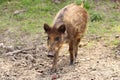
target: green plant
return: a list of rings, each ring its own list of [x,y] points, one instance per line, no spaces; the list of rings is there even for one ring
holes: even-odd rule
[[[89,9],[93,6],[90,5],[90,0],[76,0],[75,3],[79,5],[83,3],[85,8],[88,9]]]
[[[102,20],[103,20],[103,18],[101,14],[99,13],[93,12],[90,17],[91,21],[91,22],[98,21],[98,22]]]

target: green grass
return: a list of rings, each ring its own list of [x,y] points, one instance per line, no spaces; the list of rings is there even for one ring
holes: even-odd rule
[[[118,11],[113,8],[113,4],[114,5],[116,4],[109,2],[111,1],[104,1],[104,3],[101,2],[103,1],[99,2],[96,4],[97,6],[95,9],[94,7],[91,11],[90,9],[88,10],[90,14],[90,21],[92,19],[96,19],[96,16],[100,17],[100,21],[98,17],[97,19],[99,20],[92,21],[94,22],[89,21],[89,25],[88,32],[89,34],[93,34],[103,36],[110,36],[114,33],[116,33],[120,34],[119,29],[118,25],[119,27],[120,25],[119,20],[120,22],[120,16],[119,11]]]
[[[15,1],[17,0],[11,0],[13,1],[9,2],[7,0],[3,0],[1,1],[0,10],[1,8],[0,13],[0,18],[1,18],[0,22],[1,26],[0,27],[0,31],[2,31],[10,27],[20,27],[22,31],[30,33],[30,34],[43,32],[42,28],[44,23],[47,23],[51,25],[53,19],[55,15],[59,10],[60,9],[65,6],[68,2],[61,4],[63,5],[59,4],[55,4],[50,1],[46,0],[19,0]],[[25,10],[25,12],[19,14],[13,15],[16,10]]]
[[[90,48],[96,45],[96,42],[94,41],[92,41],[88,43],[86,47],[86,48]]]
[[[106,39],[105,45],[111,47],[116,47],[120,42],[120,40],[118,39],[112,39],[110,40],[109,38],[107,41]]]
[[[67,1],[60,3],[62,4],[56,4],[52,2],[50,1],[52,0],[11,0],[9,3],[8,0],[0,0],[0,30],[1,32],[9,28],[14,27],[19,27],[21,31],[26,32],[30,34],[39,33],[43,33],[43,24],[45,23],[49,23],[47,24],[51,25],[54,17],[58,11],[66,5],[71,3],[73,2],[77,4],[81,4],[82,0],[65,0]],[[111,3],[110,1],[106,0],[107,1],[102,1],[102,0],[96,3],[95,3],[91,0],[85,0],[85,7],[87,10],[90,16],[88,17],[90,17],[88,25],[88,28],[87,35],[93,34],[103,36],[109,36],[113,34],[114,33],[120,33],[120,27],[119,29],[120,23],[120,15],[118,10],[114,9],[115,3]],[[15,15],[14,16],[14,12],[17,10],[24,10],[26,11]],[[91,23],[91,19],[96,20],[92,22]]]

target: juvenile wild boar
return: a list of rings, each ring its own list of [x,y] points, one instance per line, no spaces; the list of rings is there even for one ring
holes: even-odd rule
[[[88,16],[87,12],[83,7],[83,5],[70,4],[71,5],[68,5],[61,9],[56,16],[53,22],[53,25],[51,27],[47,24],[45,22],[44,27],[44,29],[48,36],[47,42],[48,46],[48,57],[53,57],[52,73],[53,72],[55,72],[57,67],[56,68],[57,64],[59,51],[62,46],[63,43],[67,43],[69,44],[70,60],[70,62],[71,66],[74,62],[77,56],[79,41],[80,43],[81,39],[83,36],[86,29],[86,27]]]

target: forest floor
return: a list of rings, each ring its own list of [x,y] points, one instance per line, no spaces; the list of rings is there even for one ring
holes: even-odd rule
[[[0,80],[51,80],[53,76],[56,76],[57,80],[102,80],[119,80],[120,78],[120,51],[119,53],[120,46],[119,48],[113,47],[106,45],[106,41],[103,36],[103,38],[97,38],[99,39],[93,38],[88,40],[88,37],[84,37],[82,41],[81,40],[81,45],[85,45],[81,47],[80,46],[77,59],[75,64],[72,66],[69,65],[69,58],[68,45],[65,44],[61,50],[60,53],[59,57],[57,73],[51,74],[50,70],[51,68],[52,59],[51,59],[47,57],[46,43],[44,39],[41,39],[40,35],[36,35],[31,37],[24,34],[21,35],[21,38],[16,38],[23,44],[19,45],[15,45],[16,40],[11,38],[7,37],[7,35],[12,36],[13,34],[8,31],[6,31],[5,34],[2,34],[0,42],[4,42],[2,43],[0,43],[0,50],[1,48],[0,55]],[[7,53],[10,52],[14,52],[14,51],[23,49],[27,47],[28,48],[34,47],[35,46],[36,46],[35,49],[27,51],[23,51],[19,53],[9,54]]]
[[[1,22],[0,33],[0,80],[50,80],[54,77],[58,80],[120,80],[120,28],[120,22],[119,24],[120,18],[120,14],[118,14],[120,10],[120,9],[115,9],[111,10],[115,12],[111,13],[110,13],[109,9],[111,8],[111,5],[108,6],[104,4],[99,7],[94,7],[95,10],[100,10],[104,12],[104,11],[109,10],[105,13],[109,13],[107,14],[102,14],[107,18],[105,21],[95,22],[89,22],[89,27],[85,35],[80,44],[81,46],[78,51],[78,56],[74,65],[69,65],[69,57],[68,46],[67,44],[63,45],[62,49],[60,50],[59,59],[57,67],[57,72],[52,74],[51,73],[50,71],[52,63],[52,59],[51,59],[47,57],[46,40],[46,36],[45,36],[43,31],[39,32],[32,27],[25,28],[20,26],[33,26],[39,21],[35,22],[31,19],[34,17],[30,17],[30,20],[27,20],[33,22],[34,24],[30,24],[29,22],[23,23],[25,22],[23,17],[25,17],[24,14],[20,14],[20,16],[16,16],[11,19],[9,23],[5,17],[4,18],[2,13],[6,12],[9,12],[9,7],[5,5],[1,6],[0,5],[1,9],[5,9],[0,14],[1,19],[0,24]],[[7,54],[10,52],[14,52],[16,51],[25,49],[26,48],[33,48],[33,49],[26,51],[21,51],[18,53],[13,53]],[[34,27],[40,30],[41,28],[39,29],[39,27],[40,26]],[[34,16],[35,20],[39,19],[36,16],[36,18]],[[104,9],[103,5],[108,7]],[[3,26],[8,26],[6,27],[3,30]],[[10,14],[8,13],[9,16],[11,14],[11,10],[10,9]],[[28,28],[33,28],[29,31]],[[6,17],[10,18],[11,17],[7,16]],[[11,22],[14,22],[14,24],[12,23]],[[110,18],[109,20],[107,19]],[[111,20],[113,19],[114,21]]]

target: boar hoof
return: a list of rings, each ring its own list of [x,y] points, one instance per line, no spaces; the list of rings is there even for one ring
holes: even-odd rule
[[[75,60],[71,60],[70,63],[70,65],[73,65],[75,62]]]
[[[53,73],[55,73],[57,70],[58,69],[52,68],[51,71]]]
[[[70,61],[70,65],[73,65],[75,63],[71,62]]]

